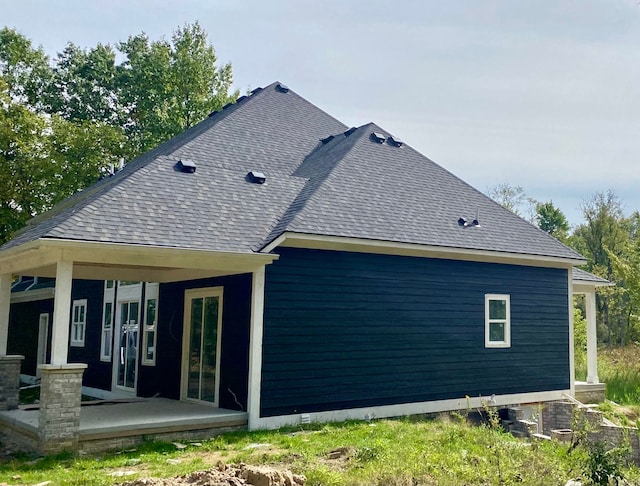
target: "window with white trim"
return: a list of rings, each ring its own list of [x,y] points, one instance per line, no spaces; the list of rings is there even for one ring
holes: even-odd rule
[[[142,337],[143,341],[142,364],[151,366],[155,366],[156,356],[157,326],[158,296],[158,283],[146,283],[143,335]]]
[[[110,362],[112,359],[113,337],[114,313],[114,308],[115,282],[112,280],[105,281],[103,312],[101,334],[100,361]]]
[[[113,323],[113,302],[105,302],[104,305],[102,326],[101,339],[101,353],[100,357],[101,361],[111,361],[112,355],[112,345],[113,339],[112,335]]]
[[[492,348],[506,348],[511,346],[510,337],[510,296],[507,294],[485,294],[485,347]]]
[[[85,299],[73,301],[71,327],[71,346],[79,347],[83,347],[85,343],[86,320],[87,314],[87,300]]]

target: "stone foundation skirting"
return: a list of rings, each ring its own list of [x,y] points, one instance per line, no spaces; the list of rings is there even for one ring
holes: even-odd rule
[[[19,403],[20,373],[21,362],[24,360],[24,356],[18,355],[7,355],[5,356],[0,356],[0,410],[9,410],[17,408]]]

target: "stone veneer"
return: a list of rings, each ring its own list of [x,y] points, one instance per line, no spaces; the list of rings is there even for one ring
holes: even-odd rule
[[[25,356],[17,355],[7,355],[5,356],[0,356],[0,410],[8,410],[17,408],[19,401],[20,375],[20,371],[21,363]]]
[[[87,364],[76,364],[52,365],[40,365],[41,375],[40,409],[39,414],[39,435],[41,452],[47,454],[60,452],[66,450],[76,450],[78,446],[80,418],[82,377]]]

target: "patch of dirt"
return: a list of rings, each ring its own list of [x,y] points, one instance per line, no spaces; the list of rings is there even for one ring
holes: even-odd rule
[[[304,486],[306,479],[303,475],[294,475],[291,471],[262,466],[250,466],[242,464],[235,466],[227,466],[220,462],[216,467],[208,470],[195,472],[187,475],[171,478],[143,478],[123,483],[119,486],[167,486],[178,485],[201,486],[241,486],[245,485],[262,486]]]
[[[330,469],[338,471],[346,471],[349,467],[352,459],[356,453],[355,449],[348,447],[341,447],[331,451],[323,458],[318,461]]]

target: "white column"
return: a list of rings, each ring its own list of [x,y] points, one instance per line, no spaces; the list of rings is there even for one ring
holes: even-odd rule
[[[7,356],[7,351],[8,333],[11,290],[11,274],[2,274],[0,277],[0,356]]]
[[[65,261],[58,261],[56,271],[55,293],[53,319],[51,346],[51,365],[63,365],[67,363],[70,320],[71,292],[72,284],[73,262]]]
[[[569,327],[568,332],[569,350],[568,348],[569,356],[569,378],[570,394],[575,397],[575,359],[574,318],[573,320],[574,315],[573,282],[573,275],[572,268],[569,268],[567,272],[568,292],[567,291],[568,299],[568,321]]]
[[[258,271],[253,272],[252,279],[252,291],[249,354],[249,371],[247,408],[248,414],[248,427],[250,431],[259,428],[260,416],[261,377],[262,357],[263,325],[264,303],[265,275],[265,268],[261,267]]]
[[[585,293],[586,320],[587,334],[587,383],[598,384],[599,380],[597,372],[597,335],[596,312],[596,300],[595,289]]]

